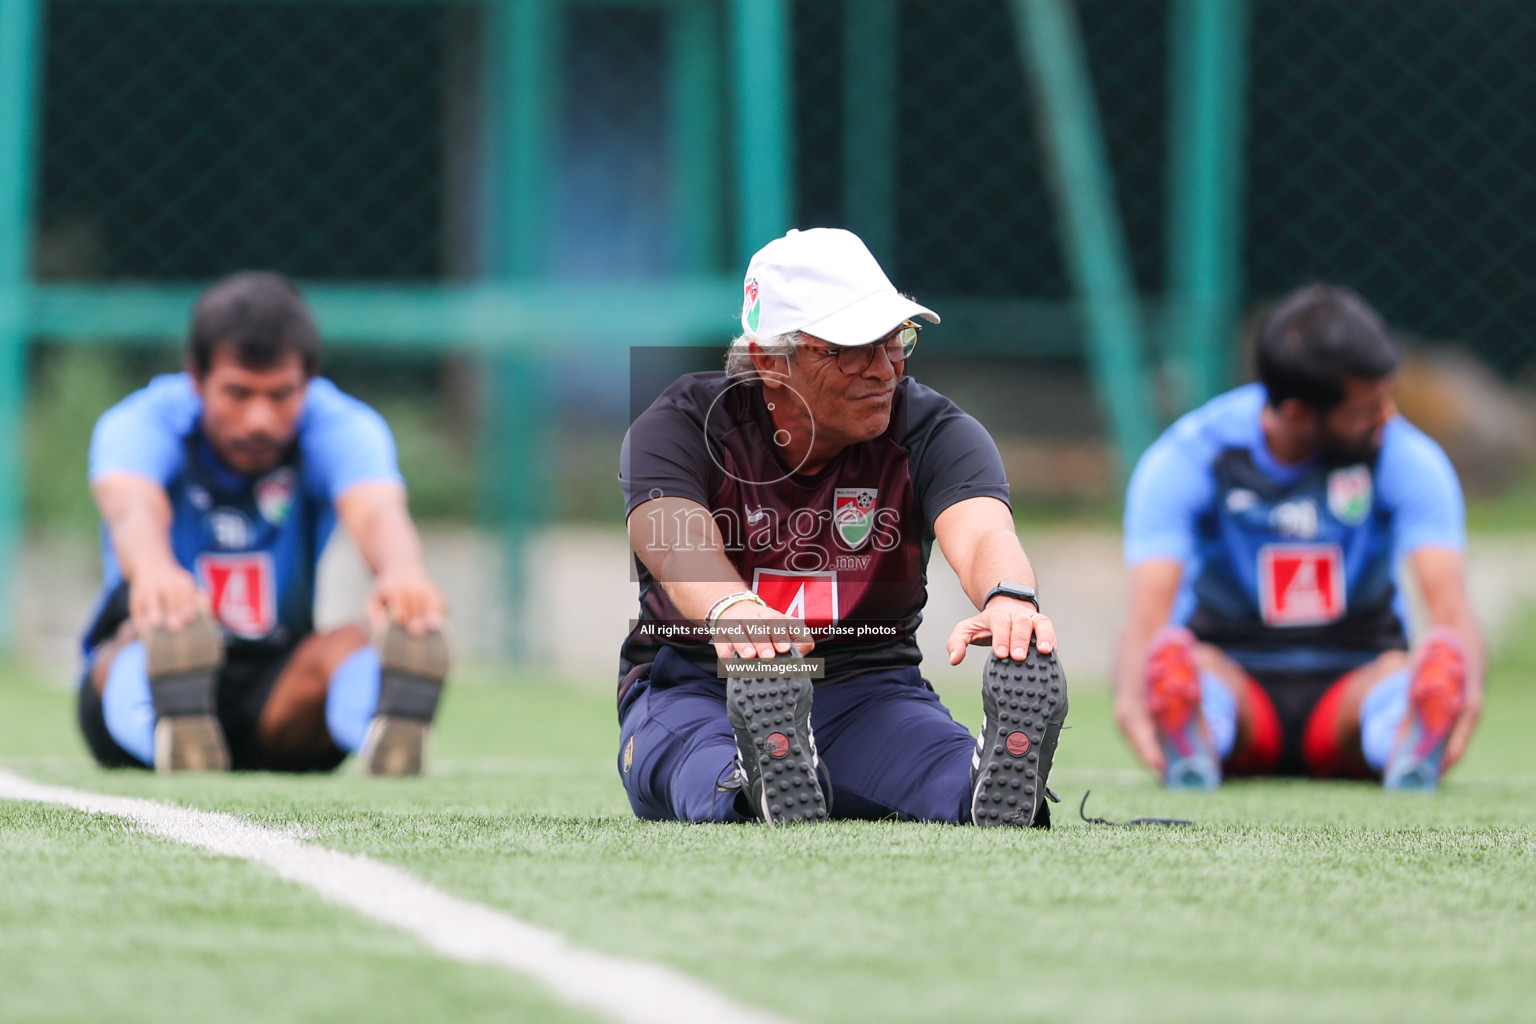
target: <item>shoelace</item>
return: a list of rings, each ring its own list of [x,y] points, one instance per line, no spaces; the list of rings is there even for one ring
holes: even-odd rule
[[[1092,790],[1086,790],[1079,809],[1080,816],[1085,823],[1102,825],[1114,827],[1133,827],[1154,825],[1159,826],[1191,826],[1195,823],[1191,819],[1158,817],[1138,817],[1122,822],[1117,822],[1101,817],[1088,817],[1085,812],[1086,802]]]

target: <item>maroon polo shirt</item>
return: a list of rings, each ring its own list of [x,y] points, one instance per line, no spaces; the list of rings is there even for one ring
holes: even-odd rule
[[[996,445],[983,427],[950,400],[908,376],[897,382],[889,427],[876,439],[847,447],[819,472],[801,475],[785,463],[760,383],[732,380],[720,371],[683,375],[636,419],[625,438],[620,472],[628,514],[653,497],[685,497],[709,510],[725,542],[727,556],[741,578],[770,606],[805,620],[817,640],[814,656],[826,658],[826,683],[869,672],[917,665],[922,659],[914,638],[926,600],[926,567],[937,517],[953,503],[982,495],[1008,502],[1009,490]],[[666,644],[713,675],[716,655],[699,628],[688,623],[638,558],[634,559],[640,593],[639,617],[621,648],[621,693]],[[687,523],[637,523],[675,541]],[[796,400],[776,390],[767,401]],[[687,535],[702,536],[697,522]]]

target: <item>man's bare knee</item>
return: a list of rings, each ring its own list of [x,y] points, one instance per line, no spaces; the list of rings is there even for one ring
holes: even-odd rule
[[[327,682],[341,664],[354,653],[370,643],[370,637],[365,628],[358,624],[348,624],[321,634],[316,634],[309,639],[301,650],[306,661],[312,661],[314,667]]]
[[[125,620],[112,638],[99,646],[92,661],[92,668],[90,676],[91,684],[98,695],[103,694],[112,663],[120,651],[138,638],[138,631],[131,620]]]

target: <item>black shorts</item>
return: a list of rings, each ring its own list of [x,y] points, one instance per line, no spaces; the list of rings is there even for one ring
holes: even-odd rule
[[[1372,775],[1355,749],[1344,749],[1337,733],[1336,719],[1346,686],[1344,681],[1354,670],[1334,668],[1322,671],[1274,671],[1249,673],[1259,692],[1250,691],[1252,710],[1251,732],[1244,752],[1229,762],[1230,774],[1269,774],[1323,777],[1363,778]]]
[[[280,765],[269,763],[262,757],[257,744],[257,725],[262,712],[292,653],[291,649],[259,658],[239,657],[228,660],[218,676],[217,714],[230,749],[232,768],[238,770],[332,771],[346,758],[346,752],[330,744],[330,749],[317,753],[305,762],[296,764],[289,759]],[[147,767],[116,743],[107,730],[100,696],[91,683],[88,668],[82,675],[78,698],[78,718],[82,733],[93,757],[104,767]]]

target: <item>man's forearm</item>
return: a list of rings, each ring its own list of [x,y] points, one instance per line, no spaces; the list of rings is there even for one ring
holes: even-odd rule
[[[719,600],[734,593],[750,592],[751,588],[740,580],[733,582],[724,581],[708,583],[688,582],[675,582],[662,585],[669,598],[682,615],[697,624],[704,625],[709,612]],[[729,619],[729,612],[724,616]]]
[[[978,539],[968,578],[962,580],[963,588],[976,606],[980,609],[988,592],[1000,582],[1007,581],[1031,587],[1036,586],[1036,578],[1031,565],[1015,533],[1010,530],[995,530],[984,534]]]
[[[131,583],[144,571],[175,567],[177,563],[170,541],[170,518],[168,502],[163,512],[144,502],[135,502],[127,506],[103,512],[109,536],[123,579]]]
[[[1480,629],[1469,607],[1464,607],[1460,612],[1448,615],[1446,621],[1435,623],[1452,629],[1461,640],[1467,674],[1474,684],[1482,684],[1486,667],[1486,650]]]
[[[405,509],[387,505],[376,510],[361,526],[354,538],[361,556],[376,576],[403,571],[423,571],[425,563],[419,534]]]

